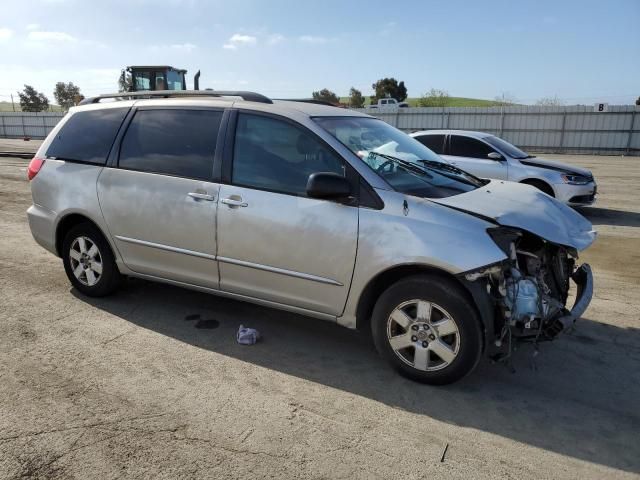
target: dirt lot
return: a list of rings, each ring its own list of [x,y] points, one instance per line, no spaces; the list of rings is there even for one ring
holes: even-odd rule
[[[38,247],[31,238],[25,216],[30,199],[25,160],[0,157],[0,477],[5,478],[428,478],[638,478],[640,463],[640,157],[564,157],[593,169],[601,188],[597,207],[582,209],[601,233],[598,241],[583,257],[595,267],[596,297],[576,331],[542,347],[533,369],[531,349],[517,351],[514,374],[503,366],[483,362],[474,375],[453,386],[437,388],[414,384],[390,371],[359,334],[328,323],[167,286],[131,280],[117,296],[100,300],[85,299],[70,288],[59,260]],[[252,347],[237,346],[234,335],[240,323],[261,329],[265,342]]]

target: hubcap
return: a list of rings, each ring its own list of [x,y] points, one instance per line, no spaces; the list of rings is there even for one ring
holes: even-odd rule
[[[421,371],[435,371],[446,367],[452,363],[458,354],[460,343],[460,336],[457,324],[453,318],[445,309],[434,303],[423,300],[416,299],[404,302],[396,307],[392,312],[387,321],[387,335],[389,343],[395,354],[405,363]]]
[[[102,274],[103,267],[101,254],[97,246],[92,240],[87,237],[82,236],[77,238],[72,242],[69,254],[71,267],[74,275],[78,281],[87,286],[93,286],[98,283]]]

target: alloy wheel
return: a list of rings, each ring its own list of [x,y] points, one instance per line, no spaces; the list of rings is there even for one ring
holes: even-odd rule
[[[97,284],[101,278],[103,269],[102,257],[98,247],[91,239],[85,236],[74,238],[70,248],[69,255],[71,268],[76,279],[84,285],[93,286]]]
[[[393,310],[387,320],[387,337],[389,344],[396,355],[405,363],[416,369],[423,371],[433,371],[440,370],[450,365],[458,355],[460,344],[460,335],[458,326],[453,317],[443,308],[435,303],[420,299],[414,299],[402,303]]]

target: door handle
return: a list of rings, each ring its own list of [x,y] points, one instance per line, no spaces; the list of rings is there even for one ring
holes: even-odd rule
[[[241,198],[237,199],[233,198],[225,198],[220,201],[230,207],[246,207],[249,205],[245,202],[243,202]]]
[[[195,192],[189,192],[188,195],[189,196],[197,200],[201,200],[212,201],[214,200],[214,196],[203,193]]]

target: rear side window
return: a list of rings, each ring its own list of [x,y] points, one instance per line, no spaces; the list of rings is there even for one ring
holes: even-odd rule
[[[444,154],[444,141],[445,135],[424,135],[415,137],[417,140],[432,151],[438,154]]]
[[[46,153],[46,157],[104,165],[118,130],[129,108],[111,108],[105,109],[78,112],[71,115],[53,140]]]
[[[455,156],[475,158],[483,159],[487,159],[487,155],[492,152],[494,152],[494,150],[486,144],[476,139],[470,137],[455,135],[451,135],[451,151],[450,155]]]
[[[202,110],[181,110],[173,109],[161,110],[141,110],[136,113],[128,128],[121,145],[119,161],[119,167],[140,171],[206,180],[210,180],[212,176],[213,162],[217,137],[223,113],[222,111]]]

